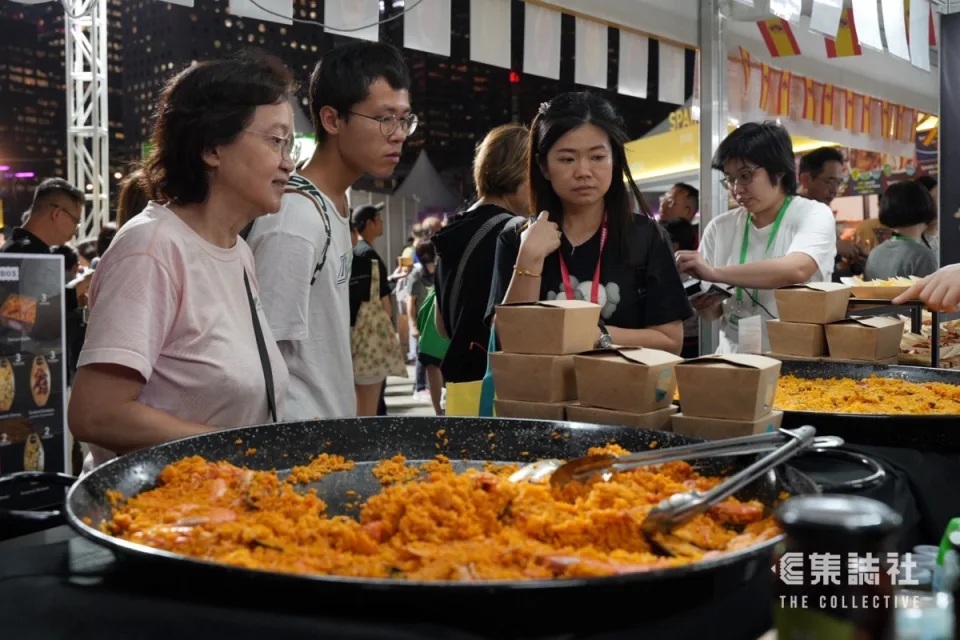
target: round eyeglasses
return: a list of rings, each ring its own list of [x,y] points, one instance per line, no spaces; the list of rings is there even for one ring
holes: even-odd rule
[[[412,135],[416,130],[419,124],[419,119],[417,115],[413,114],[409,114],[401,118],[394,114],[390,114],[381,116],[371,116],[351,111],[347,113],[378,122],[380,126],[380,132],[385,137],[390,137],[400,128],[406,136]]]
[[[296,164],[299,159],[301,148],[300,141],[295,138],[294,133],[285,137],[253,130],[244,130],[244,132],[258,135],[271,144],[276,151],[280,153],[282,159]]]

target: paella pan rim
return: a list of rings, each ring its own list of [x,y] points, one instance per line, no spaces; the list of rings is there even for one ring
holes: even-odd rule
[[[460,593],[479,593],[494,590],[560,590],[593,587],[627,586],[650,582],[685,578],[771,555],[771,561],[774,547],[784,539],[783,533],[752,546],[712,558],[674,567],[660,568],[617,575],[582,578],[561,578],[549,580],[492,580],[458,581],[364,578],[324,574],[305,574],[244,567],[170,552],[109,535],[84,522],[74,509],[75,494],[84,488],[84,480],[103,472],[113,465],[130,464],[137,458],[208,435],[201,434],[184,438],[108,461],[72,485],[67,492],[65,510],[67,523],[83,537],[114,552],[119,557],[160,560],[185,569],[197,569],[244,576],[260,576],[274,580],[304,580],[314,585],[369,590],[397,590],[421,592],[435,589],[456,590]],[[497,422],[518,426],[534,422],[571,431],[595,430],[599,425],[564,421],[496,418]],[[256,425],[216,431],[221,437],[230,438],[267,426],[274,427],[279,425]],[[390,418],[379,417],[350,420],[386,420]],[[437,418],[438,424],[454,418]],[[516,462],[505,460],[497,462]]]

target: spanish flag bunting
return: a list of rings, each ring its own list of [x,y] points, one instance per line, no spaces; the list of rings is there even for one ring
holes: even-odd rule
[[[759,106],[762,111],[768,113],[770,112],[771,74],[771,68],[765,63],[761,63],[761,80],[760,99]]]
[[[756,22],[771,56],[776,57],[782,57],[798,55],[800,50],[789,23],[785,20],[780,18],[773,18]]]
[[[850,131],[854,131],[855,125],[855,105],[857,94],[850,90],[846,90],[845,99],[845,108],[844,127]]]
[[[861,117],[861,122],[860,133],[869,135],[871,131],[871,124],[872,98],[864,94],[862,98]]]
[[[937,45],[937,33],[933,5],[931,4],[928,8],[928,19],[929,45],[932,47]],[[910,0],[904,0],[905,25],[907,25],[906,34],[908,43],[909,43],[910,33],[909,25],[910,25]]]
[[[790,115],[790,104],[791,92],[792,72],[783,69],[780,73],[780,80],[776,115],[785,117]]]
[[[892,118],[893,114],[892,105],[888,102],[882,99],[880,102],[881,128],[881,137],[885,139],[889,139],[892,128]]]
[[[743,46],[739,46],[740,59],[744,76],[744,92],[748,93],[749,90],[750,80],[752,70],[751,57],[748,51]]]
[[[842,12],[837,33],[834,39],[828,38],[824,38],[828,58],[833,58],[855,56],[861,55],[862,51],[858,39],[852,9],[846,8]]]
[[[830,84],[824,84],[823,89],[820,110],[819,123],[828,126],[833,124],[834,116],[834,86]]]
[[[918,111],[912,108],[905,108],[905,113],[903,119],[903,126],[901,131],[901,135],[899,139],[902,142],[910,143],[915,141],[916,130]]]
[[[817,115],[816,102],[814,92],[814,81],[810,78],[804,78],[804,101],[803,105],[802,118],[806,120],[815,121],[817,120]]]

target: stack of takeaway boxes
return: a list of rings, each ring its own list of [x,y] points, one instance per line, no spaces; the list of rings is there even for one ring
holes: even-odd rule
[[[587,302],[561,300],[503,305],[497,308],[496,325],[502,351],[490,355],[497,398],[495,405],[497,417],[561,420],[599,424],[622,425],[668,431],[670,418],[678,409],[672,404],[676,389],[675,366],[683,360],[670,353],[653,349],[595,349],[601,307]]]
[[[767,320],[767,329],[772,357],[788,359],[820,359],[831,361],[885,363],[897,363],[904,324],[902,319],[882,316],[854,318],[846,318],[851,292],[850,287],[837,283],[809,283],[781,288],[774,292],[780,320]]]
[[[707,439],[721,439],[775,431],[781,427],[783,412],[773,410],[781,364],[777,359],[751,354],[707,355],[686,361],[676,367],[682,413],[672,416],[672,430],[678,434]]]

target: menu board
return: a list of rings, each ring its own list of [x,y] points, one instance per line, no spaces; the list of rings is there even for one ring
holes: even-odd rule
[[[0,475],[24,471],[64,472],[67,468],[66,415],[65,316],[64,297],[65,275],[62,255],[44,255],[0,254]],[[63,488],[31,483],[0,490],[0,505],[7,508],[26,509],[46,507],[62,501]]]

